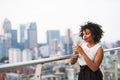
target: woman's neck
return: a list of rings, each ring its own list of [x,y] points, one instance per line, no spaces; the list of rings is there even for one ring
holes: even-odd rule
[[[88,42],[87,46],[90,48],[94,46],[96,43],[94,42]]]

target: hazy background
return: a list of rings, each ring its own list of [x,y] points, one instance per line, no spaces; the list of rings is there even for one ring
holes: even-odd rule
[[[60,30],[62,35],[64,35],[67,28],[70,28],[74,34],[79,32],[79,25],[84,24],[84,22],[89,21],[95,22],[103,26],[103,31],[104,29],[105,34],[102,40],[105,41],[113,41],[120,40],[120,36],[119,38],[120,32],[120,0],[0,0],[0,23],[6,18],[7,18],[11,21],[12,25],[12,28],[17,29],[17,27],[21,24],[26,24],[30,22],[36,22],[38,27],[38,42],[45,42],[46,40],[46,30],[51,29],[58,29]]]

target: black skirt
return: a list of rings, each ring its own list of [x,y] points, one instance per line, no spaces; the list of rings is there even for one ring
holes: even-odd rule
[[[103,76],[101,70],[99,68],[98,70],[94,72],[87,66],[80,66],[80,72],[79,73],[78,80],[103,80]]]

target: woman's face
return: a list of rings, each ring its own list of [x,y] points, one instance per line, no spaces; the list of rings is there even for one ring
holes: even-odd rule
[[[83,39],[87,42],[95,41],[94,40],[94,35],[92,35],[91,31],[89,29],[85,29],[83,32]]]

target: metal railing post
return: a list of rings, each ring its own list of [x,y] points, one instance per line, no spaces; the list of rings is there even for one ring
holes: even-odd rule
[[[42,65],[44,64],[38,64],[36,68],[35,75],[35,80],[43,80],[41,79],[41,75]]]
[[[100,67],[101,70],[103,75],[103,80],[105,80],[104,78],[105,74],[104,76],[105,72],[104,67],[104,63],[103,62],[105,61],[103,61]]]
[[[115,50],[114,57],[114,66],[115,78],[114,80],[118,80],[118,53],[117,55],[118,51],[119,50]]]

